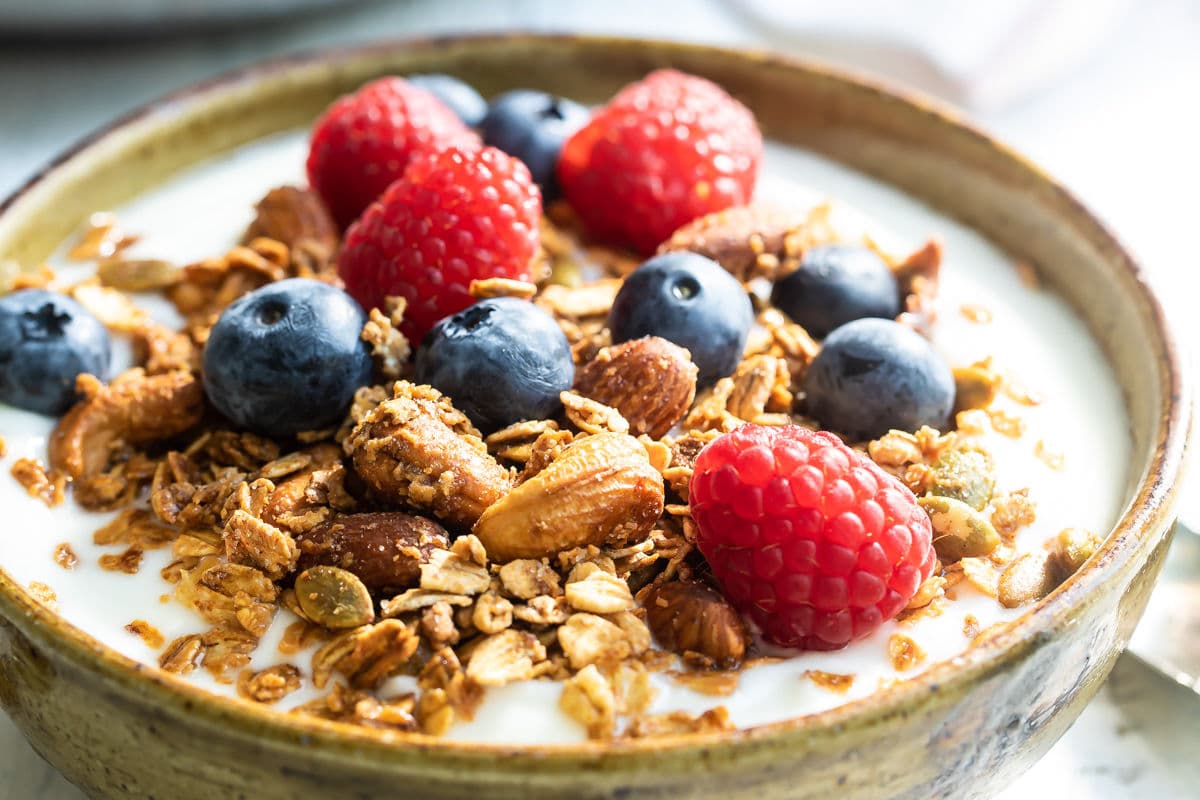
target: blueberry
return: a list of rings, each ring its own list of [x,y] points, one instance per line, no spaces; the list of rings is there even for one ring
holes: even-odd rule
[[[238,299],[225,310],[211,330],[204,352],[204,385],[212,405],[238,426],[261,434],[281,436],[331,426],[342,419],[357,389],[371,381],[372,364],[367,345],[360,339],[366,316],[356,302],[343,291],[319,281],[297,278],[272,283]]]
[[[573,101],[535,90],[514,90],[493,99],[480,127],[485,143],[496,147],[524,162],[529,169],[535,182],[540,186],[545,200],[555,199],[559,194],[555,174],[560,153],[566,140],[590,120],[590,112],[586,107]]]
[[[913,432],[925,425],[941,429],[947,422],[955,400],[955,385],[951,371],[927,340],[912,330],[891,320],[868,318],[854,321],[838,328],[826,337],[819,353],[805,373],[804,386],[807,398],[807,413],[818,420],[822,426],[858,441],[876,438],[893,429]]]
[[[487,111],[487,103],[473,87],[457,78],[444,74],[420,74],[407,77],[408,82],[432,93],[455,113],[468,127],[476,127],[480,125]]]
[[[109,367],[111,343],[109,335],[103,324],[89,311],[73,299],[57,293],[38,289],[28,289],[0,298],[0,401],[24,409],[50,415],[58,415],[66,411],[76,399],[75,378],[85,372],[106,380]]]
[[[698,386],[706,386],[733,372],[740,360],[754,317],[752,305],[743,286],[717,263],[703,256],[688,252],[677,252],[657,256],[645,262],[626,278],[613,303],[608,320],[614,342],[618,343],[647,336],[658,336],[688,349],[698,369]]]
[[[531,303],[512,297],[486,299],[440,321],[424,338],[415,355],[416,382],[429,384],[444,394],[485,433],[525,419],[540,419],[554,416],[561,409],[560,393],[573,387],[574,365],[568,341],[553,317]]]
[[[877,253],[863,246],[831,245],[812,248],[805,253],[799,268],[775,284],[771,297],[772,303],[815,337],[823,338],[836,328],[853,320],[870,317],[893,319],[901,312],[898,284],[890,268]]]

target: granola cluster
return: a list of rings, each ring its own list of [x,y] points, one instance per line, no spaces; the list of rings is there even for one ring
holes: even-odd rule
[[[203,668],[253,702],[276,703],[307,684],[325,693],[296,712],[363,726],[440,734],[474,713],[488,688],[531,679],[562,680],[560,707],[597,739],[725,730],[732,724],[720,704],[702,714],[651,714],[654,673],[715,697],[730,694],[756,655],[752,631],[709,581],[687,503],[697,453],[713,438],[742,424],[817,426],[802,414],[801,378],[820,347],[807,331],[774,309],[763,309],[735,373],[698,392],[688,351],[658,338],[613,345],[605,324],[615,294],[636,260],[583,242],[560,207],[546,216],[537,284],[500,280],[475,282],[472,295],[529,297],[556,319],[572,346],[578,377],[557,419],[526,420],[483,436],[446,396],[409,380],[412,347],[400,331],[406,308],[401,300],[373,312],[362,334],[374,353],[378,384],[361,387],[341,426],[278,440],[229,429],[205,407],[197,357],[219,313],[235,299],[269,282],[300,275],[333,282],[337,229],[308,191],[284,186],[265,195],[243,242],[224,256],[179,268],[163,262],[121,259],[130,241],[108,217],[91,227],[73,256],[100,261],[96,279],[65,289],[135,342],[139,365],[105,385],[86,375],[79,380],[80,402],[59,422],[50,447],[50,468],[21,460],[12,471],[30,493],[54,505],[69,482],[83,507],[121,513],[95,534],[95,543],[123,548],[103,558],[103,568],[136,573],[147,549],[170,547],[172,559],[161,575],[209,627],[167,643],[143,620],[128,628],[160,652],[160,667],[180,674]],[[989,407],[999,391],[1019,395],[985,362],[956,372],[960,402],[955,431],[894,431],[860,447],[912,489],[932,518],[941,566],[917,592],[900,622],[939,613],[964,579],[1009,607],[1042,598],[1077,568],[1098,543],[1087,531],[1066,531],[1044,552],[1017,557],[1013,538],[1037,513],[1027,490],[996,495],[984,430],[1020,436],[1020,420]],[[794,270],[805,248],[837,240],[824,206],[803,216],[739,208],[696,221],[663,246],[704,252],[745,282]],[[923,330],[931,323],[941,251],[934,240],[903,260],[889,258],[907,297],[901,321]],[[179,333],[149,322],[123,292],[160,290],[187,320]],[[283,611],[294,616],[279,646],[281,661],[313,651],[308,663],[282,663],[254,672],[247,667],[262,638]],[[896,633],[888,650],[898,672],[915,667],[925,656],[912,639]],[[810,681],[845,692],[855,676],[809,671]],[[78,559],[64,543],[55,559],[68,570]]]

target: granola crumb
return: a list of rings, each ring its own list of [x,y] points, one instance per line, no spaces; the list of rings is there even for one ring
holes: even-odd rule
[[[1034,448],[1034,452],[1035,456],[1051,469],[1057,471],[1062,471],[1065,466],[1065,458],[1064,454],[1049,447],[1044,440],[1038,440]]]
[[[855,680],[856,675],[834,673],[818,670],[806,670],[802,675],[821,688],[831,691],[844,694],[851,688]]]
[[[976,304],[963,304],[960,308],[961,315],[969,321],[976,324],[987,324],[993,322],[993,315],[990,309],[984,306]]]
[[[301,679],[300,670],[292,664],[278,664],[257,672],[245,670],[238,677],[238,693],[243,697],[258,703],[267,704],[275,703],[301,687]]]
[[[994,509],[991,515],[991,521],[995,529],[1006,542],[1011,543],[1017,532],[1036,521],[1036,503],[1030,496],[1030,489],[1024,488],[994,497],[992,503]]]
[[[680,711],[635,717],[622,735],[627,738],[641,738],[692,733],[715,733],[734,730],[736,726],[731,722],[726,706],[717,706],[698,715]]]
[[[124,626],[126,631],[141,638],[146,645],[153,650],[158,650],[162,648],[165,640],[161,632],[145,620],[137,619]]]
[[[58,470],[54,469],[48,471],[39,459],[21,458],[14,463],[11,469],[11,474],[30,496],[42,500],[46,506],[52,508],[61,504],[65,497],[66,475]]]
[[[118,554],[103,554],[98,561],[100,567],[108,571],[121,572],[128,574],[135,574],[139,571],[144,554],[144,550],[142,546],[135,544]]]
[[[56,546],[54,552],[54,560],[57,565],[66,570],[72,570],[78,565],[79,560],[69,543],[64,542]]]
[[[1010,438],[1020,438],[1025,432],[1026,426],[1024,420],[1018,416],[997,408],[993,408],[987,411],[992,426],[995,431]]]
[[[740,682],[741,673],[737,671],[699,670],[676,671],[672,670],[665,673],[675,683],[686,687],[698,693],[713,696],[727,696],[733,694]]]
[[[6,457],[7,453],[7,443],[4,437],[0,434],[0,458]]]
[[[50,586],[42,582],[35,581],[28,584],[28,590],[30,594],[35,600],[53,610],[57,608],[57,594]]]
[[[899,672],[910,670],[920,664],[927,657],[925,652],[913,639],[903,634],[897,633],[890,636],[888,642],[888,653],[892,668]]]
[[[968,614],[964,616],[962,632],[964,636],[969,639],[975,639],[980,632],[981,626],[978,618],[972,614]]]

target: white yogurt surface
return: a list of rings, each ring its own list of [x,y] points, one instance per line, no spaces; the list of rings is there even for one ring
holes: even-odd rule
[[[1067,526],[1108,532],[1123,504],[1131,442],[1120,391],[1097,345],[1067,306],[1051,294],[1023,287],[1010,259],[976,234],[897,191],[839,165],[807,153],[771,145],[764,163],[760,197],[779,204],[807,207],[829,196],[858,211],[838,207],[836,223],[852,236],[866,230],[890,251],[909,252],[935,232],[945,240],[935,344],[953,367],[990,357],[1046,400],[1032,409],[999,399],[1026,422],[1027,433],[1016,440],[996,434],[987,442],[997,461],[997,492],[1029,487],[1037,504],[1037,521],[1018,535],[1019,550],[1032,549]],[[210,627],[193,611],[169,597],[173,589],[158,573],[170,560],[170,548],[147,551],[137,575],[104,571],[98,557],[121,548],[94,546],[91,534],[112,516],[84,512],[70,502],[51,510],[27,494],[7,473],[18,457],[46,458],[46,442],[54,420],[0,405],[0,430],[9,452],[0,463],[0,566],[24,586],[41,581],[56,592],[59,612],[68,621],[130,658],[155,665],[159,654],[124,627],[135,619],[147,620],[169,640]],[[890,621],[872,636],[836,653],[800,653],[782,662],[746,669],[734,694],[717,698],[683,688],[661,674],[651,677],[660,691],[650,711],[701,710],[724,704],[737,726],[753,726],[825,710],[872,693],[883,683],[912,676],[967,649],[963,619],[973,614],[981,627],[1019,615],[962,582],[944,614],[902,626]],[[225,253],[251,220],[253,203],[273,185],[302,182],[307,136],[298,132],[265,139],[195,168],[116,211],[121,229],[143,237],[127,254],[187,262]],[[585,740],[584,730],[558,710],[559,683],[533,680],[490,690],[475,719],[452,727],[449,738],[510,743],[562,743]],[[284,657],[275,648],[292,615],[282,610],[254,655],[253,669],[289,660],[308,674],[311,652]],[[887,655],[888,637],[899,630],[909,636],[928,654],[924,662],[906,673],[896,674]],[[802,675],[809,669],[856,676],[845,694],[822,688]],[[1033,453],[1038,440],[1065,456],[1065,470],[1055,472]],[[79,566],[67,572],[53,561],[54,548],[65,541],[79,557]],[[994,316],[988,325],[970,322],[958,311],[963,304],[984,305]],[[72,264],[59,257],[51,263],[68,280],[86,277],[92,266]],[[188,679],[217,693],[237,694],[199,668]],[[146,307],[165,324],[177,322],[172,308],[157,298],[146,298]],[[276,706],[285,710],[320,695],[308,683]],[[411,678],[396,678],[380,691],[383,695],[411,690]]]

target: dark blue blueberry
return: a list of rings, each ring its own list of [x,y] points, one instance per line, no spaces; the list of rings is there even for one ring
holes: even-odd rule
[[[877,253],[863,246],[829,245],[809,249],[804,255],[799,268],[774,284],[771,302],[815,337],[823,338],[836,328],[853,320],[870,317],[893,319],[901,312],[898,284],[890,268]]]
[[[366,316],[356,302],[343,291],[319,281],[296,278],[273,283],[248,294],[229,305],[212,328],[204,350],[204,385],[210,402],[237,426],[262,434],[280,436],[327,427],[341,421],[357,389],[371,381],[372,361],[366,344],[360,339]]]
[[[492,100],[481,126],[481,130],[485,143],[496,147],[524,162],[529,169],[535,182],[541,187],[544,200],[553,200],[559,195],[556,177],[557,164],[564,142],[590,119],[590,112],[585,106],[570,100],[534,90],[514,90]]]
[[[111,344],[109,335],[103,324],[89,311],[73,299],[57,293],[38,289],[17,291],[0,299],[0,402],[44,414],[57,415],[66,411],[76,399],[75,380],[80,373],[88,373],[105,380],[109,369]]]
[[[486,299],[440,321],[423,339],[415,358],[415,381],[428,384],[442,392],[485,433],[525,419],[540,419],[555,416],[561,408],[560,393],[573,387],[574,365],[568,340],[552,317],[528,301],[507,297]]]
[[[476,127],[481,124],[488,109],[487,103],[473,87],[455,77],[444,74],[422,74],[408,76],[407,81],[432,93],[461,118],[464,123],[470,127]]]
[[[698,370],[698,385],[704,387],[732,373],[740,361],[754,317],[752,305],[744,287],[717,263],[703,256],[688,252],[677,252],[657,256],[645,262],[626,278],[613,303],[608,320],[614,342],[618,343],[647,336],[659,336],[689,350]]]
[[[847,323],[826,336],[818,355],[806,370],[804,381],[808,413],[825,428],[842,434],[855,441],[877,438],[892,429],[913,432],[925,425],[942,429],[947,423],[955,400],[955,385],[951,371],[927,340],[912,330],[891,320],[869,318]]]

